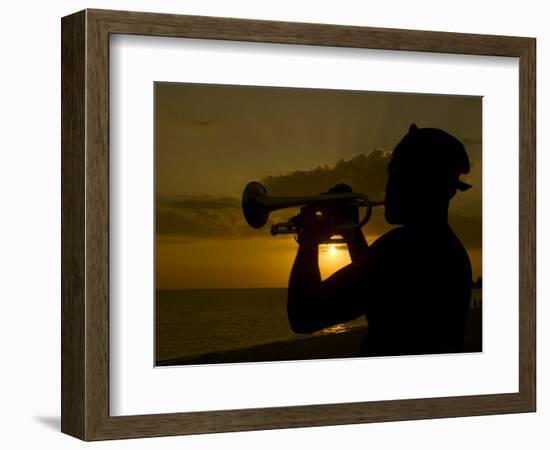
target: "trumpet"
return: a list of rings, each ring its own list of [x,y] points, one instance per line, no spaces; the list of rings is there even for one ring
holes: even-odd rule
[[[257,229],[261,228],[266,224],[271,212],[281,209],[308,205],[314,209],[317,216],[321,216],[339,207],[345,206],[366,208],[364,215],[358,222],[349,222],[337,220],[334,229],[334,235],[338,235],[352,229],[362,227],[371,219],[373,207],[383,205],[384,201],[374,201],[364,194],[355,192],[337,193],[324,193],[317,196],[277,197],[268,195],[267,191],[261,183],[253,181],[246,185],[242,195],[242,208],[245,219],[250,226]],[[297,227],[292,219],[287,222],[273,224],[270,231],[271,235],[288,234],[297,234]],[[344,239],[330,238],[326,243],[343,243]]]

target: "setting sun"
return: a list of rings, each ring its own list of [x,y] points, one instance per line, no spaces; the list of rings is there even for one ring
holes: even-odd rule
[[[329,244],[319,246],[319,266],[322,278],[324,280],[338,270],[351,263],[351,260],[347,248],[345,244]]]

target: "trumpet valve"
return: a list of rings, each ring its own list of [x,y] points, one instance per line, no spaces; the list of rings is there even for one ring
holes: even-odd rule
[[[279,223],[273,224],[271,227],[270,232],[273,236],[281,234],[292,234],[296,233],[296,227],[294,223],[289,221],[290,222]]]

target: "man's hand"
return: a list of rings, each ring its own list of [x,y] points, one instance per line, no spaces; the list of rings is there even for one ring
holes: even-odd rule
[[[308,205],[301,208],[300,213],[291,219],[296,226],[298,237],[297,236],[298,243],[302,245],[317,246],[322,243],[328,242],[332,236],[336,234],[340,235],[348,244],[353,243],[353,247],[357,247],[356,242],[360,244],[357,252],[353,251],[354,254],[362,253],[367,244],[359,227],[352,228],[348,230],[336,230],[338,224],[350,225],[359,223],[359,208],[345,203],[347,202],[330,201],[325,205]],[[350,193],[353,190],[348,185],[341,183],[329,189],[328,194]]]
[[[329,217],[318,208],[310,206],[304,206],[301,209],[299,214],[291,219],[296,227],[298,236],[297,239],[300,245],[318,246],[320,244],[329,240],[334,233],[334,217]]]
[[[358,227],[354,227],[347,230],[341,230],[337,233],[342,236],[347,245],[352,262],[358,261],[365,255],[368,250],[368,244],[360,228]],[[359,206],[351,206],[343,202],[336,207],[336,220],[340,223],[348,225],[354,224],[356,225],[360,222],[359,215]],[[353,192],[350,186],[342,183],[332,187],[329,191],[329,193],[348,193]]]
[[[359,208],[356,206],[351,206],[342,202],[336,207],[335,216],[338,223],[342,223],[348,225],[359,223]],[[332,194],[349,193],[353,192],[351,187],[345,183],[340,183],[329,189],[328,193]],[[339,233],[345,241],[348,241],[356,238],[357,234],[361,232],[359,228],[354,228],[352,229],[343,231]]]

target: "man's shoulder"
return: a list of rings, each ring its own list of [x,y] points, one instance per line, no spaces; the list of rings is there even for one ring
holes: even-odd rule
[[[406,229],[402,226],[393,229],[387,232],[374,241],[371,247],[372,248],[386,247],[387,246],[402,242],[408,239],[408,234]]]

